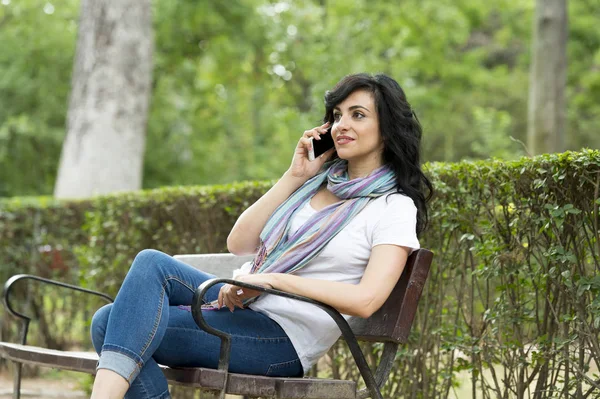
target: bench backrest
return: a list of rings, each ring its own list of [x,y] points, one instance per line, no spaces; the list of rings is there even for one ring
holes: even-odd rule
[[[429,250],[421,249],[412,253],[408,259],[401,277],[384,305],[368,319],[352,318],[350,324],[356,336],[361,340],[383,342],[390,342],[403,343],[407,340],[417,307],[429,270],[433,254]],[[174,257],[185,263],[221,278],[230,278],[234,269],[240,268],[243,263],[252,260],[253,256],[246,256],[238,257],[231,254],[203,254],[199,255],[178,255]]]
[[[369,318],[365,319],[356,317],[351,319],[350,324],[354,333],[359,340],[404,343],[408,338],[423,288],[427,278],[433,255],[431,251],[424,249],[420,249],[410,254],[401,277],[390,295],[382,307]]]

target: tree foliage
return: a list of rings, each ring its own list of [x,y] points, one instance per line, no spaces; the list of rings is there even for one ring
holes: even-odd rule
[[[527,153],[524,147],[527,121],[527,97],[530,44],[534,1],[410,0],[399,2],[372,2],[364,0],[200,0],[153,0],[156,45],[153,88],[145,163],[144,188],[184,184],[206,184],[277,178],[286,168],[300,132],[317,125],[323,116],[323,93],[345,74],[362,71],[390,73],[402,84],[424,127],[423,156],[428,161],[451,161],[492,157],[513,158]],[[50,0],[0,0],[0,195],[51,194],[65,128],[65,118],[73,61],[79,1],[67,0],[55,4]],[[596,1],[569,1],[569,21],[566,148],[600,147],[597,128],[600,117],[600,31],[596,28],[600,5]]]

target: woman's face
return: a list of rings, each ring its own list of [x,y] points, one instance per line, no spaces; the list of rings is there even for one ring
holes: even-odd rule
[[[370,92],[362,90],[358,90],[350,94],[350,95],[333,109],[333,116],[332,135],[337,153],[340,158],[346,160],[382,164],[383,142],[379,129],[379,123],[378,116],[373,96]]]

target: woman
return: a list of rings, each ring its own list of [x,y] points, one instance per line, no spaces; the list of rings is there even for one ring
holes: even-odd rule
[[[228,250],[235,255],[256,254],[255,258],[236,273],[236,280],[306,296],[330,305],[347,316],[368,317],[385,302],[399,278],[409,253],[420,246],[417,236],[427,222],[426,202],[432,190],[430,183],[421,171],[419,150],[421,127],[397,82],[384,75],[348,75],[325,95],[326,111],[323,125],[304,132],[296,147],[291,166],[271,189],[239,217],[227,239]],[[92,339],[100,358],[91,398],[169,398],[167,383],[158,365],[217,368],[220,340],[197,327],[188,308],[195,288],[212,276],[188,266],[158,251],[144,250],[137,256],[113,304],[103,307],[95,314],[92,324]],[[259,292],[225,284],[213,287],[205,299],[218,302],[218,309],[206,309],[203,316],[212,327],[232,333],[230,372],[276,376],[302,376],[339,337],[339,329],[326,313],[309,304],[271,295],[258,296]],[[329,128],[336,146],[311,162],[307,155],[313,140],[318,140]]]

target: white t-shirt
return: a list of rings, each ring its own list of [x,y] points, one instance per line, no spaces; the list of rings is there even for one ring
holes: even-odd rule
[[[324,247],[323,251],[295,274],[302,277],[356,284],[360,282],[370,257],[371,250],[374,246],[382,244],[392,244],[416,249],[420,247],[416,232],[416,218],[417,210],[413,202],[409,197],[399,194],[381,196],[373,200],[358,214]],[[327,313],[311,304],[277,296],[265,294],[249,306],[253,310],[263,313],[278,323],[289,337],[299,357],[305,373],[334,344],[341,334],[340,330]],[[291,234],[301,227],[316,211],[307,203],[291,220]],[[249,261],[233,275],[247,274],[250,270],[251,265]],[[347,320],[352,317],[344,315]]]

